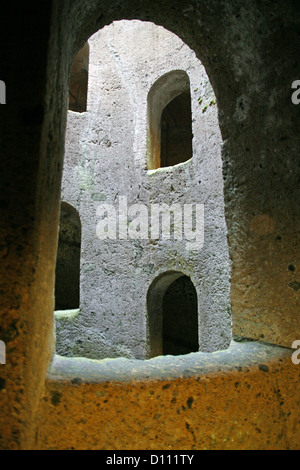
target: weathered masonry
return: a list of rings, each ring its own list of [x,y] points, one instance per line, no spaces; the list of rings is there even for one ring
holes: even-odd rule
[[[62,190],[62,217],[66,218],[65,203],[72,205],[79,214],[82,230],[80,270],[80,305],[67,300],[59,305],[75,305],[76,312],[59,313],[57,320],[57,353],[69,356],[81,356],[97,359],[108,357],[133,357],[143,359],[170,352],[214,351],[227,348],[231,340],[231,317],[229,295],[229,259],[224,211],[221,153],[222,141],[218,124],[217,108],[213,91],[203,66],[192,51],[175,35],[153,24],[136,21],[114,23],[95,34],[78,54],[71,69],[70,88],[70,109],[68,117]],[[204,243],[197,249],[189,250],[185,239],[177,239],[171,235],[169,239],[159,238],[159,226],[153,240],[153,226],[148,241],[138,228],[134,232],[133,225],[143,207],[148,209],[152,216],[161,208],[172,208],[177,204],[186,220],[188,217],[186,205],[204,204]],[[188,304],[185,284],[177,283],[179,312],[176,313],[176,302],[172,302],[174,319],[169,321],[170,312],[159,319],[147,301],[148,291],[155,279],[169,271],[179,272],[191,280],[197,299],[193,308],[185,310],[186,316],[191,316],[190,324],[184,325],[183,310]],[[118,213],[120,196],[131,207],[126,224],[133,235],[131,239],[113,239],[115,231],[98,239],[96,232],[98,217],[111,207]],[[71,244],[66,245],[61,227],[56,288],[57,295],[75,295],[66,285],[68,277],[61,267],[69,262]],[[169,328],[171,340],[188,344],[168,349],[163,345]],[[77,266],[68,278],[75,290]],[[176,224],[171,215],[164,213],[167,226]],[[79,107],[79,101],[84,102],[87,93],[87,107]],[[74,112],[74,95],[78,111]],[[191,225],[194,213],[190,213]]]
[[[0,449],[192,450],[205,449],[299,449],[300,433],[299,365],[292,363],[293,345],[300,338],[299,179],[299,42],[300,4],[293,0],[184,0],[130,0],[43,0],[43,9],[29,1],[2,3],[0,19],[0,79],[6,84],[6,104],[0,107],[0,342],[6,363],[0,365]],[[173,200],[205,204],[205,237],[203,251],[186,251],[184,241],[129,239],[111,241],[94,237],[99,218],[96,210],[105,203],[114,207],[126,195],[129,208],[142,202],[147,208],[152,201],[169,206]],[[151,117],[151,105],[159,96],[166,78],[172,88],[177,78],[182,84],[176,97],[163,94],[159,113]],[[158,25],[147,46],[148,60],[140,46],[139,21]],[[73,293],[70,285],[59,289],[69,279],[64,274],[65,260],[76,261]],[[163,28],[168,32],[164,44],[177,54],[161,55],[161,48],[153,47]],[[230,314],[224,316],[224,303],[232,310],[232,328],[235,339],[226,350],[215,351],[229,342]],[[131,35],[122,33],[123,21],[135,20]],[[180,306],[174,316],[168,314],[184,303],[190,313],[188,324]],[[128,41],[135,45],[133,62],[127,53]],[[60,309],[55,329],[55,301]],[[133,213],[128,228],[137,221]],[[171,144],[181,138],[184,146]],[[100,50],[95,44],[101,35]],[[231,277],[229,298],[227,280]],[[228,269],[228,245],[231,263]]]

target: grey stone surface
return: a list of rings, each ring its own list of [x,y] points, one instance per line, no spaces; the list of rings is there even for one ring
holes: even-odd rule
[[[204,68],[191,49],[173,34],[151,23],[123,21],[114,23],[95,34],[89,39],[90,52],[87,112],[80,114],[69,111],[68,117],[62,190],[62,200],[72,205],[80,215],[82,230],[80,295],[80,313],[75,319],[66,321],[57,318],[57,354],[69,356],[82,356],[94,359],[109,357],[121,357],[144,359],[151,355],[147,301],[148,289],[157,277],[168,271],[178,271],[190,277],[196,289],[198,301],[199,346],[201,351],[214,351],[228,347],[231,339],[231,319],[229,293],[229,261],[224,214],[221,148],[222,144],[214,95]],[[204,244],[202,249],[188,251],[185,240],[100,240],[95,233],[99,219],[96,212],[100,204],[111,204],[118,208],[119,197],[127,197],[128,206],[139,203],[149,207],[153,204],[204,204]],[[192,103],[193,159],[175,166],[149,171],[147,167],[147,136],[149,132],[147,98],[153,84],[165,74],[175,70],[185,71],[189,77]]]
[[[299,132],[300,108],[291,102],[291,84],[299,78],[299,2],[282,0],[276,2],[244,0],[157,1],[91,0],[56,0],[44,3],[42,10],[29,0],[18,4],[18,9],[7,3],[0,20],[2,80],[7,84],[7,105],[1,107],[1,172],[1,231],[1,314],[0,319],[1,339],[6,342],[8,362],[1,370],[0,449],[33,448],[37,434],[35,414],[44,393],[44,380],[53,349],[53,334],[54,278],[60,193],[68,93],[68,72],[74,56],[92,34],[114,20],[138,18],[155,22],[174,32],[192,48],[205,66],[218,100],[221,130],[225,145],[223,157],[226,217],[233,270],[231,294],[235,334],[288,346],[299,336],[299,203]],[[269,447],[278,446],[278,436],[283,436],[281,447],[288,448],[284,437],[289,434],[290,448],[299,448],[299,431],[292,427],[298,420],[297,373],[288,360],[282,374],[275,372],[273,382],[259,382],[260,387],[270,385],[261,404],[270,414],[260,414],[272,434]],[[243,436],[253,435],[252,448],[265,448],[269,435],[265,428],[259,437],[253,413],[257,404],[256,392],[245,395],[252,403],[236,417],[240,423],[251,415],[254,420],[243,429]],[[279,399],[277,409],[282,425],[274,429],[274,410],[271,405],[278,397],[276,381],[282,383],[290,399],[284,414]],[[220,448],[224,442],[224,431],[228,433],[228,442],[232,442],[232,428],[240,443],[240,429],[227,427],[231,409],[227,409],[225,419],[219,422]],[[176,408],[167,408],[171,421],[163,426],[167,447],[173,434]],[[65,426],[61,426],[62,416],[57,415],[53,432],[60,443]],[[141,410],[139,396],[130,395],[132,417]],[[196,409],[197,422],[206,428],[212,421]],[[141,429],[133,428],[127,447],[132,446],[134,436],[141,443]],[[124,409],[128,394],[124,392],[120,407],[122,419],[129,415]],[[246,120],[240,120],[244,101],[239,97],[247,97]],[[112,420],[112,433],[117,440],[120,434],[119,426]],[[145,423],[155,432],[150,412]],[[69,429],[78,428],[76,418],[69,422]],[[86,395],[78,395],[78,404],[85,400],[87,409]],[[189,385],[183,380],[180,395]],[[107,407],[107,417],[114,409],[113,405]],[[86,442],[87,436],[82,434],[79,443]],[[219,387],[221,397],[228,388]],[[75,406],[74,415],[78,416],[79,406]],[[100,427],[96,426],[95,432],[98,438]],[[125,420],[124,429],[126,437],[128,428]],[[235,403],[241,404],[239,394]]]
[[[268,373],[270,365],[277,361],[281,362],[291,357],[292,349],[262,344],[250,341],[240,343],[232,341],[228,349],[212,353],[192,353],[187,355],[175,357],[171,356],[156,357],[146,361],[121,358],[115,359],[106,359],[99,361],[82,358],[70,358],[54,356],[48,374],[48,379],[69,381],[75,384],[84,382],[89,383],[116,382],[132,382],[158,380],[170,380],[178,378],[199,377],[208,380],[211,375],[220,373],[222,374],[250,369],[255,366],[263,372]]]

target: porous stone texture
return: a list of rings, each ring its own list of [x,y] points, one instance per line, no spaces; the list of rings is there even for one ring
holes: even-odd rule
[[[44,0],[42,10],[31,0],[24,2],[3,2],[0,19],[0,79],[6,83],[6,105],[0,106],[0,188],[0,278],[0,337],[6,344],[6,366],[0,366],[0,449],[26,449],[36,447],[80,447],[94,431],[90,447],[143,447],[154,436],[156,444],[169,449],[180,436],[191,438],[180,442],[188,447],[194,444],[192,429],[198,429],[196,446],[205,448],[217,441],[220,448],[277,448],[299,448],[299,366],[292,365],[289,350],[285,360],[275,353],[270,364],[263,362],[243,374],[240,369],[212,381],[207,369],[201,380],[184,374],[175,382],[170,379],[149,383],[145,377],[137,383],[114,384],[113,400],[103,396],[92,406],[95,393],[108,392],[103,383],[96,390],[78,380],[66,386],[55,377],[46,382],[47,389],[57,393],[42,405],[43,432],[38,433],[36,415],[44,390],[46,373],[52,356],[55,264],[57,249],[60,193],[68,96],[68,75],[74,57],[93,33],[116,20],[137,19],[154,22],[177,34],[194,51],[205,67],[217,98],[221,132],[224,140],[223,165],[226,222],[232,265],[231,295],[233,311],[233,327],[240,335],[288,346],[299,336],[299,138],[299,107],[291,102],[291,84],[299,78],[299,2],[292,0],[262,1],[244,0],[175,0],[162,2],[158,0]],[[183,421],[179,413],[190,404],[193,390],[200,393],[196,408],[189,410],[192,421]],[[93,413],[93,426],[89,422],[81,434],[88,412]],[[105,441],[99,442],[99,423],[102,427]],[[55,408],[51,401],[57,404],[61,393],[63,407]],[[257,377],[257,387],[249,387],[249,381]],[[221,361],[219,366],[221,373],[227,361]],[[157,422],[160,409],[165,412]],[[68,407],[72,400],[74,412]],[[80,430],[79,439],[73,432]]]
[[[154,279],[165,272],[178,271],[190,277],[197,291],[198,303],[198,322],[200,350],[211,351],[228,348],[231,338],[231,318],[229,294],[229,257],[224,212],[221,149],[221,138],[214,95],[204,68],[191,49],[173,34],[151,23],[136,21],[113,22],[89,39],[90,57],[87,112],[83,114],[68,112],[65,158],[62,188],[62,200],[74,206],[80,215],[82,230],[80,295],[80,314],[74,322],[57,322],[57,352],[63,355],[99,358],[120,356],[142,358],[151,356],[151,338],[147,309],[147,292]],[[193,139],[193,157],[185,163],[152,171],[147,170],[147,138],[151,124],[147,121],[149,92],[155,83],[167,74],[172,83],[172,71],[179,71],[169,99],[178,95],[177,82],[181,87],[182,75],[189,82],[191,98]],[[204,246],[188,249],[188,238],[176,240],[153,239],[141,240],[142,232],[134,229],[133,221],[139,214],[137,207],[128,214],[128,240],[117,240],[97,238],[96,230],[101,215],[96,210],[101,203],[112,205],[118,215],[120,197],[127,197],[128,210],[134,204],[143,204],[151,215],[153,204],[165,204],[169,207],[177,203],[184,214],[186,204],[204,204]],[[197,238],[203,232],[202,226],[197,218],[196,225]],[[168,81],[164,80],[162,94],[168,94]],[[150,233],[153,224],[149,219]]]
[[[145,450],[245,450],[298,449],[300,436],[299,415],[300,396],[298,392],[299,368],[291,363],[291,350],[251,342],[247,343],[232,343],[228,350],[211,354],[197,353],[178,357],[166,356],[144,361],[117,359],[98,361],[76,358],[55,357],[49,371],[45,394],[39,414],[36,448],[44,449]]]

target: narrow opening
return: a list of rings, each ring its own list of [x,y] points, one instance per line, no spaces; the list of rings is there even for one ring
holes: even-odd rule
[[[161,167],[173,166],[186,161],[192,158],[192,130],[191,107],[191,97],[190,92],[185,92],[176,97],[167,105],[163,111],[161,121]]]
[[[55,292],[55,310],[70,310],[79,308],[80,286],[80,263],[81,241],[81,225],[79,215],[75,208],[65,202],[61,202],[61,208],[58,247],[56,269]]]
[[[151,170],[175,165],[186,161],[192,158],[192,119],[191,104],[190,81],[186,72],[182,70],[175,70],[162,76],[154,83],[149,92],[148,97],[148,134],[147,167]]]
[[[88,75],[89,61],[89,46],[88,41],[84,46],[78,53],[75,57],[71,68],[69,82],[69,110],[81,113],[86,112],[87,108]]]
[[[198,319],[197,296],[195,288],[189,277],[183,276],[171,284],[165,293],[163,300],[163,326],[162,330],[163,344],[163,355],[180,355],[187,354],[199,351],[198,328]]]
[[[161,355],[182,355],[199,351],[198,321],[198,303],[196,290],[190,278],[181,272],[170,271],[161,275],[153,281],[148,291],[147,302],[149,337],[149,357],[153,357]]]

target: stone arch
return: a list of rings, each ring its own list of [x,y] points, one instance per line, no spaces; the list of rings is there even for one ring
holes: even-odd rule
[[[157,80],[150,89],[148,96],[148,134],[147,165],[150,170],[166,166],[170,166],[187,160],[192,157],[192,141],[191,108],[190,85],[189,77],[186,72],[182,70],[175,70],[163,75]],[[171,131],[175,134],[185,132],[184,146],[178,144],[175,138],[175,144],[176,150],[173,148],[171,152],[168,148],[168,138],[167,134]]]
[[[80,294],[80,263],[81,241],[81,226],[80,217],[76,209],[71,205],[65,202],[61,202],[61,207],[59,233],[59,237],[56,267],[55,292],[55,310],[67,310],[79,308]]]
[[[206,334],[201,339],[201,351],[209,351],[227,348],[231,338],[230,311],[227,307],[229,302],[229,263],[223,207],[223,192],[220,147],[221,138],[198,138],[193,162],[166,173],[172,174],[172,186],[164,181],[165,172],[142,172],[140,163],[145,162],[145,135],[147,110],[154,109],[156,123],[160,121],[162,110],[183,94],[193,92],[192,104],[194,112],[193,127],[197,135],[209,123],[211,130],[208,134],[217,135],[218,125],[216,109],[209,109],[204,118],[198,105],[198,96],[211,89],[205,70],[194,54],[178,37],[153,23],[134,22],[117,22],[98,32],[89,39],[90,53],[89,113],[80,116],[69,112],[65,150],[65,170],[62,183],[62,198],[76,200],[85,219],[83,239],[80,317],[77,326],[81,331],[83,350],[79,355],[93,354],[93,359],[115,356],[115,346],[124,345],[124,355],[144,359],[147,354],[147,336],[145,302],[146,292],[140,296],[133,295],[132,302],[127,301],[127,292],[148,288],[150,280],[146,269],[138,275],[136,269],[149,263],[149,258],[155,270],[161,271],[166,265],[160,256],[168,256],[167,244],[188,267],[198,288],[201,278],[205,275],[205,285],[199,297],[202,315],[206,320]],[[103,237],[96,231],[101,242],[97,248],[97,254],[102,263],[88,262],[94,253],[95,221],[93,217],[86,217],[103,196],[89,191],[97,180],[102,183],[98,186],[109,201],[114,195],[114,191],[127,185],[130,189],[126,196],[128,204],[132,193],[141,188],[147,188],[147,192],[142,189],[139,203],[150,208],[147,194],[151,194],[151,230],[146,229],[146,238],[171,240],[156,247],[151,243],[138,254],[135,269],[131,263],[132,253],[137,253],[137,248],[133,243],[128,251],[118,244],[112,249],[110,238],[105,230]],[[95,142],[100,146],[103,157],[97,163],[97,167],[91,172],[90,162],[95,150]],[[101,342],[95,334],[90,341],[90,332],[101,321],[104,333]],[[206,198],[214,202],[207,206],[207,224],[203,224],[203,210],[199,207]],[[208,190],[197,182],[201,174],[206,174],[211,183]],[[155,211],[163,206],[161,221],[166,230],[162,236]],[[115,328],[111,328],[111,317],[122,311],[122,317]],[[126,164],[126,170],[119,166],[124,156],[124,147],[131,157]],[[152,54],[148,47],[149,42],[161,51],[159,58]],[[101,122],[106,122],[107,133],[94,133],[102,126]],[[68,327],[70,341],[76,341],[71,323]],[[89,353],[85,348],[83,338],[93,343]],[[64,340],[57,327],[57,347]],[[203,244],[205,233],[211,231],[210,242]],[[210,147],[209,158],[203,151],[203,142]],[[114,152],[107,144],[107,134],[114,143]],[[134,321],[138,326],[134,333],[127,326]],[[128,117],[143,116],[142,125],[136,121]],[[102,262],[111,273],[109,281],[103,268]],[[74,171],[79,161],[85,170],[78,170]],[[118,237],[114,223],[112,238]],[[135,48],[137,42],[141,45],[136,56]],[[143,69],[143,63],[147,61],[147,75]],[[137,140],[142,142],[140,149],[135,147]],[[137,157],[144,154],[136,168]],[[219,275],[216,281],[214,272],[218,269]],[[160,206],[162,194],[165,205]],[[182,242],[195,239],[195,243]],[[105,66],[98,67],[104,59]],[[128,82],[131,88],[127,96]],[[142,110],[137,111],[138,102]],[[65,328],[63,337],[68,336]],[[92,293],[92,286],[98,285]],[[147,98],[151,102],[147,108]],[[196,95],[196,86],[200,92]]]
[[[294,77],[298,36],[295,11],[280,0],[275,10],[272,2],[214,2],[206,0],[199,2],[116,2],[105,0],[76,1],[72,2],[45,2],[46,9],[37,12],[33,5],[25,23],[23,14],[29,9],[27,4],[9,15],[10,22],[18,24],[6,50],[3,66],[7,65],[11,77],[10,96],[14,97],[15,103],[3,129],[5,149],[3,156],[3,191],[1,207],[3,211],[1,234],[7,242],[9,256],[2,257],[3,281],[3,303],[5,311],[1,326],[6,333],[11,329],[12,321],[20,323],[16,346],[19,352],[9,371],[10,381],[16,383],[3,410],[3,420],[11,419],[11,426],[3,436],[3,446],[30,448],[35,444],[34,414],[44,390],[43,383],[51,356],[53,332],[53,291],[63,145],[66,114],[68,67],[73,55],[93,32],[114,20],[136,18],[153,21],[171,30],[192,47],[205,66],[218,100],[223,138],[227,140],[223,152],[226,212],[233,266],[233,298],[239,303],[235,305],[236,314],[245,311],[238,333],[289,347],[297,327],[298,296],[289,285],[292,273],[285,268],[297,257],[295,223],[298,219],[297,207],[290,201],[297,201],[297,129],[293,124],[299,116],[298,109],[291,104],[287,86],[281,87],[287,77]],[[249,218],[254,213],[262,214],[268,211],[274,219],[276,231],[271,237],[253,235],[249,228]],[[235,114],[243,96],[248,99],[247,112]],[[29,116],[15,112],[20,96]],[[284,37],[284,48],[278,50],[285,58],[279,64],[277,50]],[[38,28],[39,40],[32,40],[31,28]],[[21,66],[28,72],[28,79],[19,78]],[[262,169],[257,155],[263,156],[266,163]],[[20,416],[13,412],[17,398]],[[16,237],[23,241],[16,250]],[[25,377],[31,387],[23,387]],[[18,60],[10,60],[17,52]],[[32,51],[24,55],[23,49]],[[291,169],[287,172],[287,160]]]
[[[147,298],[148,328],[148,343],[149,357],[168,354],[177,355],[199,351],[199,327],[197,293],[193,283],[190,278],[182,272],[176,271],[167,271],[156,278],[152,283],[148,291]]]
[[[193,140],[192,127],[191,95],[189,89],[188,91],[182,93],[175,98],[167,105],[163,111],[161,119],[161,152],[160,157],[161,163],[161,167],[166,167],[173,166],[191,159],[193,154],[192,138]]]

